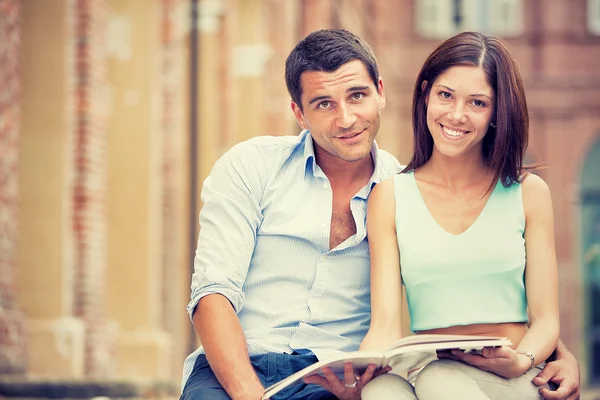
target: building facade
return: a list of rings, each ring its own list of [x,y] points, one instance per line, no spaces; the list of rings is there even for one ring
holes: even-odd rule
[[[0,0],[0,255],[0,370],[33,374],[37,376],[147,378],[178,381],[184,356],[197,345],[186,311],[201,184],[216,159],[235,143],[259,135],[288,135],[300,132],[290,108],[284,80],[284,60],[295,43],[312,29],[342,26],[361,35],[372,45],[378,58],[388,101],[377,142],[406,164],[412,152],[411,105],[414,80],[425,58],[442,39],[464,30],[480,30],[507,38],[518,62],[525,81],[531,116],[531,138],[527,159],[548,164],[539,173],[551,187],[555,209],[557,249],[560,273],[561,337],[581,362],[583,385],[600,384],[600,73],[600,0],[197,0],[51,0]],[[193,9],[197,14],[197,26],[191,25]]]

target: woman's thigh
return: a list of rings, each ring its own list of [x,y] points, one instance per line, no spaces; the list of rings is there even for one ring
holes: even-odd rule
[[[366,384],[361,393],[362,400],[418,400],[415,395],[413,386],[400,376],[392,374],[386,374],[378,377]]]
[[[507,379],[455,360],[439,360],[431,363],[420,372],[416,382],[416,392],[419,400],[466,398],[476,400],[502,400],[508,398],[518,400],[540,400],[539,387],[532,383],[532,379],[539,373],[540,368],[535,368],[518,378]]]

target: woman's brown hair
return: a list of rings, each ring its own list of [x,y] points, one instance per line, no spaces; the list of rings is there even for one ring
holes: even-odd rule
[[[436,78],[450,67],[461,65],[470,65],[483,68],[488,84],[493,88],[496,98],[492,122],[482,143],[483,158],[486,165],[495,171],[492,186],[500,179],[505,187],[521,181],[524,154],[528,143],[529,115],[521,76],[517,64],[505,42],[499,38],[477,32],[463,32],[445,41],[435,49],[425,62],[416,80],[413,97],[413,116],[414,150],[413,157],[404,171],[414,170],[425,164],[431,156],[433,148],[433,140],[427,125],[426,99]],[[422,88],[423,81],[427,81],[426,87]]]

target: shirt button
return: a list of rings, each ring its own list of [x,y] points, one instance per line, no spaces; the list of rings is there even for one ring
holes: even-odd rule
[[[325,189],[325,190],[329,188],[327,187],[329,187],[327,183],[324,183],[323,185],[323,189]]]

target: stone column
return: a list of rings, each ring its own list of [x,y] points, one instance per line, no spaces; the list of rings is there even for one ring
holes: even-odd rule
[[[233,94],[233,111],[237,117],[231,128],[232,134],[230,138],[233,144],[259,135],[274,134],[266,124],[266,115],[265,111],[266,93],[264,82],[268,62],[273,54],[273,49],[268,41],[268,22],[265,18],[266,12],[266,4],[264,0],[236,0],[230,2],[236,23],[229,26],[232,46],[231,74]],[[269,79],[281,79],[281,77],[269,77]]]
[[[290,101],[291,99],[285,83],[285,61],[289,53],[300,39],[300,22],[298,17],[301,13],[301,4],[296,1],[267,0],[265,8],[265,18],[271,22],[267,24],[268,42],[274,47],[266,64],[266,71],[262,78],[265,89],[265,121],[267,128],[266,134],[275,135],[294,135],[301,131],[291,110]]]
[[[73,200],[71,183],[74,170],[71,156],[73,147],[73,106],[69,91],[74,71],[69,62],[73,34],[69,30],[68,12],[69,0],[39,2],[35,0],[21,1],[22,9],[22,118],[20,188],[21,199],[20,220],[20,238],[17,249],[19,270],[18,283],[18,302],[29,318],[29,370],[32,374],[76,377],[84,374],[84,325],[80,319],[74,317],[74,283],[72,219]]]
[[[164,221],[162,231],[162,299],[161,328],[170,334],[173,340],[170,376],[180,380],[183,362],[189,353],[191,335],[191,325],[185,309],[189,297],[191,260],[190,255],[193,249],[189,249],[189,229],[190,219],[188,206],[189,200],[189,102],[189,46],[188,41],[191,23],[190,0],[161,0],[161,86],[161,135],[163,146],[163,156],[162,217]]]
[[[20,2],[16,0],[0,0],[0,155],[0,227],[0,374],[24,372],[27,364],[25,320],[16,303],[17,250],[19,223],[19,164],[20,142],[20,100],[21,94],[19,68],[21,35],[20,22]]]
[[[235,124],[237,110],[232,110],[224,105],[224,100],[227,95],[220,85],[234,66],[228,58],[228,47],[223,45],[229,41],[223,30],[222,19],[225,12],[225,0],[204,0],[199,2],[198,15],[198,106],[197,112],[198,116],[198,201],[200,198],[201,184],[212,168],[214,163],[225,149],[221,148],[226,121],[222,117],[226,116],[226,119]],[[203,99],[210,99],[210,101],[203,101]]]
[[[106,75],[105,36],[107,26],[106,1],[92,1],[70,0],[67,28],[73,31],[76,39],[69,44],[69,69],[74,68],[71,90],[68,94],[73,104],[73,121],[71,163],[73,170],[70,195],[73,201],[72,218],[75,304],[74,315],[85,323],[85,375],[97,377],[110,375],[114,368],[113,354],[115,335],[115,325],[106,319],[106,164],[106,96],[107,82]]]
[[[163,141],[160,134],[161,111],[160,47],[160,1],[110,0],[108,44],[109,58],[108,75],[111,103],[108,125],[108,193],[107,197],[108,223],[108,315],[117,322],[120,329],[116,351],[116,375],[123,378],[163,378],[169,374],[171,338],[161,329],[162,291],[161,287],[162,235],[162,163]]]

